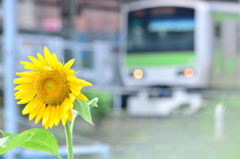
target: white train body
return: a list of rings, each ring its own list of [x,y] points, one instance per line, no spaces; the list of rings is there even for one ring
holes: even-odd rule
[[[121,43],[122,52],[121,64],[122,70],[121,74],[125,86],[168,86],[172,87],[177,86],[191,88],[207,88],[211,82],[212,76],[212,67],[214,63],[214,21],[212,17],[213,13],[218,12],[226,14],[230,13],[239,14],[239,5],[228,3],[212,3],[200,1],[140,1],[128,4],[122,8],[122,31],[123,37]],[[133,73],[136,70],[141,71]],[[155,41],[153,38],[155,35]]]

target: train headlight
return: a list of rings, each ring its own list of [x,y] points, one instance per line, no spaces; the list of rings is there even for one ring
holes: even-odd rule
[[[133,77],[137,79],[139,79],[143,78],[144,74],[144,72],[142,70],[138,69],[137,69],[133,71]]]
[[[188,68],[184,70],[184,75],[187,77],[192,77],[194,74],[194,70],[190,68]]]

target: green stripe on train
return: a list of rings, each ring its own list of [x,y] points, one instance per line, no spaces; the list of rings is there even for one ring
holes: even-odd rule
[[[214,69],[215,73],[225,72],[232,73],[236,72],[237,70],[237,60],[233,58],[224,58],[222,54],[222,51],[220,50],[216,50],[214,54]]]
[[[131,53],[126,55],[126,59],[125,64],[130,67],[133,66],[157,66],[176,65],[180,65],[193,64],[195,60],[195,55],[193,51],[189,51],[189,52],[164,52],[158,53],[154,52],[135,53]]]
[[[229,20],[229,19],[234,20],[239,20],[239,15],[237,14],[231,13],[217,12],[212,12],[212,14],[211,15],[214,20],[218,21]]]

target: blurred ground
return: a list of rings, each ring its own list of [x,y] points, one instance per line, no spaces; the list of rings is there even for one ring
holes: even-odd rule
[[[161,159],[236,159],[240,158],[240,108],[238,99],[223,99],[219,100],[205,101],[205,107],[197,113],[190,116],[184,116],[178,115],[167,117],[149,117],[145,118],[137,117],[130,117],[124,112],[118,116],[114,116],[110,115],[101,119],[99,118],[93,117],[95,127],[89,124],[79,118],[76,120],[75,131],[76,136],[74,138],[75,145],[84,144],[90,144],[98,141],[102,143],[111,145],[112,147],[111,159]],[[224,102],[226,109],[224,134],[223,138],[217,140],[214,136],[214,107],[220,102]],[[49,130],[59,138],[59,143],[64,146],[65,143],[63,126],[59,126]],[[99,159],[100,155],[85,155],[83,156],[76,156],[76,159]],[[29,128],[21,126],[21,130]],[[78,135],[80,135],[87,138],[78,137]],[[41,127],[40,124],[34,127]],[[29,124],[33,122],[30,120]]]

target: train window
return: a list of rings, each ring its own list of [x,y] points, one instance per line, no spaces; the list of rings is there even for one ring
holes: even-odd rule
[[[215,37],[219,37],[217,38],[221,37],[221,27],[220,23],[215,23],[214,27],[215,26],[214,30],[215,36]]]
[[[73,50],[67,49],[65,49],[64,52],[64,61],[65,63],[72,59],[73,59]],[[74,67],[74,64],[73,65]]]
[[[82,51],[82,58],[81,58],[82,60],[81,65],[82,63],[82,68],[93,68],[93,52],[89,51]]]
[[[154,8],[150,8],[142,10],[133,11],[128,14],[128,41],[127,52],[130,53],[152,52],[157,53],[155,52],[178,51],[194,51],[194,30],[195,24],[194,13],[194,9],[179,7],[156,7]]]
[[[1,47],[0,52],[0,56],[1,54],[0,59],[0,64],[3,64],[3,51],[2,47],[3,49],[3,44],[4,43],[0,42],[0,49]]]
[[[237,29],[237,53],[239,57],[240,55],[240,24],[239,22]]]

